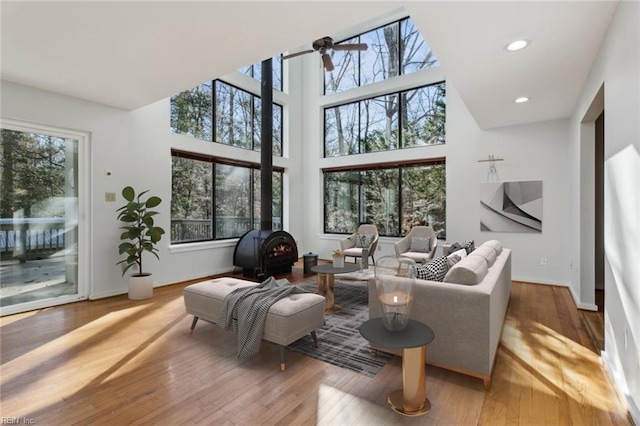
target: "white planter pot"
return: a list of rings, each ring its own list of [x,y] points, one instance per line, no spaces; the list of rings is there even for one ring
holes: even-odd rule
[[[344,257],[333,257],[333,267],[336,268],[344,268]]]
[[[152,274],[148,273],[132,275],[129,278],[129,285],[128,298],[132,300],[139,300],[148,299],[153,297],[153,279]]]

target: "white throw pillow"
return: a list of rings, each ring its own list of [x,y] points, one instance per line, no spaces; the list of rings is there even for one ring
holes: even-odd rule
[[[450,256],[452,255],[456,255],[460,257],[462,259],[466,257],[467,255],[467,253],[465,249],[463,248],[461,249],[456,251],[450,254]]]

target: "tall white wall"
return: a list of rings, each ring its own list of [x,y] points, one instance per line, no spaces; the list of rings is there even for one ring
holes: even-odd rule
[[[90,247],[80,248],[88,251],[91,262],[90,281],[87,285],[90,299],[126,293],[128,284],[116,263],[123,258],[118,255],[119,232],[115,210],[122,205],[121,189],[130,184],[138,191],[148,189],[164,201],[157,208],[160,213],[155,219],[167,232],[170,228],[171,176],[171,148],[231,158],[235,158],[260,163],[259,153],[195,139],[187,136],[173,134],[170,130],[170,101],[166,99],[133,111],[124,111],[3,81],[2,86],[2,117],[65,129],[81,130],[90,133],[91,156],[90,160],[91,192],[90,212],[91,218]],[[230,240],[171,246],[168,233],[158,244],[160,261],[151,256],[144,256],[144,270],[153,273],[156,286],[227,272],[233,269],[232,258],[236,240]],[[284,228],[296,237],[302,234],[304,218],[296,208],[286,209],[299,203],[304,189],[300,177],[302,164],[284,157],[274,159],[274,165],[286,168],[285,180]],[[116,192],[116,203],[105,202],[105,192]],[[289,149],[289,153],[299,157],[301,148],[300,143]],[[277,94],[273,99],[281,103],[288,102],[285,94]],[[113,175],[106,177],[105,169],[111,169]],[[256,90],[259,95],[259,86],[256,81]],[[247,76],[236,76],[241,80]]]
[[[310,250],[319,253],[321,258],[329,258],[331,251],[340,246],[338,241],[343,235],[323,235],[323,201],[321,168],[354,161],[359,164],[446,156],[447,198],[447,240],[451,242],[469,239],[481,242],[491,239],[500,239],[505,246],[513,249],[513,279],[541,283],[567,285],[569,280],[569,258],[566,243],[569,237],[569,175],[568,171],[569,121],[564,120],[509,127],[486,131],[480,130],[455,89],[455,82],[447,81],[447,106],[446,145],[416,148],[328,159],[322,158],[322,107],[337,100],[338,94],[321,100],[321,83],[317,77],[317,68],[312,62],[305,70],[309,76],[308,80],[317,83],[306,91],[304,119],[305,141],[309,145],[303,157],[306,192],[304,196],[307,221],[305,239]],[[486,159],[490,153],[505,160],[496,164],[500,179],[504,181],[543,180],[543,232],[539,234],[481,232],[479,219],[480,205],[479,191],[481,182],[487,182],[488,163],[477,163],[481,159]],[[365,97],[375,90],[399,90],[445,79],[444,70],[428,70],[367,87],[354,90],[358,97]],[[381,238],[376,257],[394,254],[393,247],[394,238]],[[542,256],[548,258],[547,266],[540,266]]]
[[[567,285],[569,277],[569,260],[567,250],[561,242],[567,239],[569,186],[567,163],[568,159],[569,129],[568,120],[562,120],[484,130],[479,129],[455,91],[448,87],[447,136],[448,153],[447,158],[447,236],[450,242],[472,238],[480,242],[490,239],[499,239],[505,247],[513,248],[512,257],[513,279],[546,284]],[[486,183],[489,163],[477,163],[481,159],[487,159],[490,154],[505,160],[495,163],[501,181],[522,181],[541,180],[543,187],[543,205],[542,232],[538,234],[479,232],[479,189],[481,181]],[[547,261],[547,265],[541,265],[543,256]]]
[[[588,303],[593,296],[593,232],[593,138],[593,109],[598,100],[598,93],[604,85],[605,139],[605,348],[603,358],[621,392],[626,398],[635,422],[640,424],[640,261],[640,138],[640,2],[622,1],[618,6],[607,34],[595,60],[571,121],[572,142],[571,147],[572,181],[574,185],[571,210],[578,225],[573,225],[571,238],[579,243],[572,247],[571,257],[576,267],[572,276],[571,287]]]

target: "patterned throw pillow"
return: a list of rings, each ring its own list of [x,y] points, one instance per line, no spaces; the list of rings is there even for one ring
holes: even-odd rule
[[[466,249],[467,254],[469,254],[473,251],[475,250],[474,240],[469,240],[471,241],[465,240],[462,245],[462,247]]]
[[[430,253],[430,237],[411,237],[411,243],[409,251],[413,252]]]
[[[448,261],[446,256],[441,256],[423,265],[417,266],[417,278],[427,280],[434,281],[438,281],[442,282],[445,276],[449,269]]]
[[[462,247],[458,242],[454,242],[449,248],[447,253],[445,254],[451,254],[461,249]]]

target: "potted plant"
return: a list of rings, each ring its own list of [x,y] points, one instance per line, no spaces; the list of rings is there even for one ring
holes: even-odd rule
[[[339,249],[335,249],[337,250],[334,250],[332,255],[333,261],[333,267],[336,268],[343,268],[344,266],[344,253]]]
[[[116,210],[118,219],[126,225],[119,228],[125,230],[120,236],[120,240],[126,240],[119,245],[119,255],[126,254],[126,258],[116,264],[123,265],[122,276],[132,267],[137,266],[137,272],[132,274],[129,279],[129,298],[136,300],[151,298],[153,294],[153,281],[152,274],[143,270],[142,256],[145,251],[151,253],[159,260],[158,250],[155,246],[160,240],[165,231],[154,224],[154,216],[159,213],[151,209],[161,204],[161,198],[152,195],[145,200],[141,199],[148,191],[143,191],[136,196],[135,190],[131,186],[127,186],[122,191],[122,196],[128,203]]]

